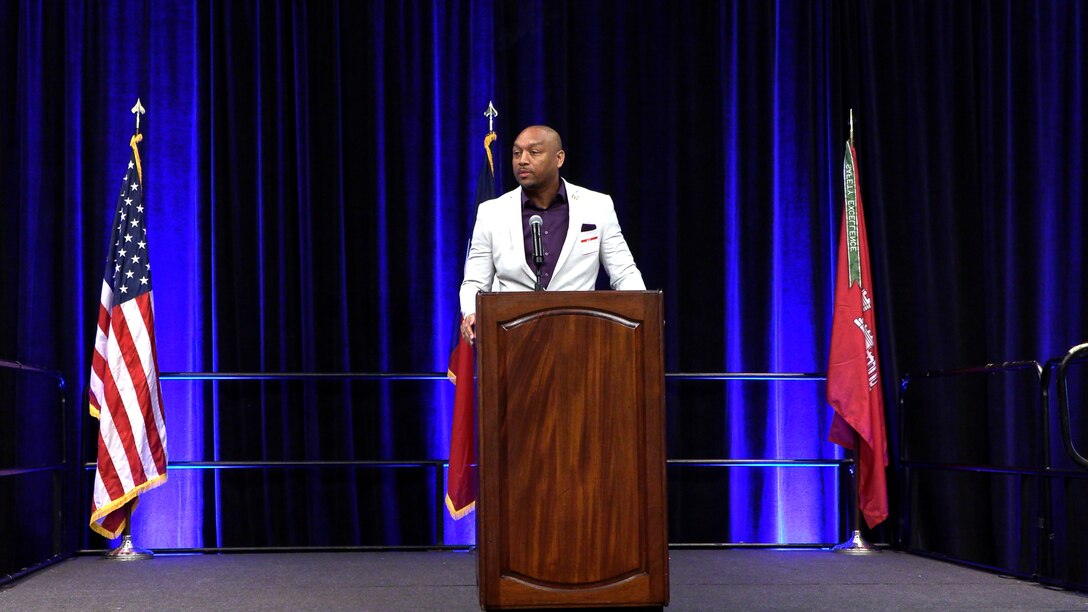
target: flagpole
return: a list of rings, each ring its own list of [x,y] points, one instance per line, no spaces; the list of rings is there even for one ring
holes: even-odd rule
[[[861,534],[860,487],[860,471],[859,460],[862,441],[860,434],[855,431],[854,445],[851,462],[848,470],[854,480],[851,489],[851,520],[852,532],[849,538],[831,549],[835,552],[843,554],[864,555],[879,553],[880,550],[868,543]],[[854,145],[854,125],[853,110],[852,107],[849,111],[849,142],[852,148]]]
[[[136,98],[136,106],[133,107],[132,113],[136,115],[136,135],[139,135],[139,115],[143,114],[147,114],[147,111],[141,103],[139,103],[139,98]]]
[[[151,559],[154,555],[152,551],[140,548],[135,545],[131,532],[133,512],[137,497],[126,503],[125,509],[126,515],[126,519],[123,531],[121,544],[110,552],[105,554],[104,558],[109,560],[130,561]]]
[[[860,492],[860,473],[858,459],[862,442],[860,435],[855,432],[855,444],[851,461],[848,471],[853,478],[853,485],[851,489],[851,515],[852,532],[848,539],[832,548],[832,551],[840,554],[865,555],[878,553],[881,551],[867,542],[862,535],[861,531]]]
[[[154,448],[150,452],[156,457],[150,477],[140,481],[134,480],[128,488],[116,481],[116,485],[123,490],[121,495],[109,495],[110,499],[125,504],[119,508],[96,497],[90,520],[90,527],[106,537],[116,537],[116,515],[124,512],[121,540],[121,546],[103,555],[103,559],[114,561],[138,561],[152,558],[153,552],[135,546],[132,533],[133,515],[140,492],[162,484],[166,477],[165,473],[166,461],[165,432],[151,427],[156,434],[153,443],[145,436],[146,448]],[[134,279],[137,271],[145,276],[138,279],[148,288],[143,294],[129,293],[133,300],[145,297],[150,304],[150,268],[146,252],[132,256],[132,266],[128,266],[128,260],[124,251],[111,248],[106,271],[103,275],[103,294],[110,298],[99,305],[100,313],[110,319],[116,309],[120,314],[121,300],[115,302],[112,297],[118,289],[122,294],[133,288],[115,279]],[[114,244],[121,244],[117,237],[123,226],[126,213],[132,216],[132,227],[136,228],[141,219],[135,215],[136,211],[143,212],[143,173],[140,169],[139,151],[136,145],[142,137],[139,132],[140,115],[148,112],[138,98],[131,112],[136,115],[136,130],[128,144],[132,149],[114,222],[123,222],[114,231]],[[95,342],[95,363],[91,369],[89,406],[91,416],[99,417],[101,413],[110,408],[111,402],[103,393],[101,379],[95,374],[99,365],[108,369],[112,359],[120,359],[122,352],[132,348],[134,353],[141,353],[131,342],[120,343],[122,347],[111,351],[110,344],[115,338],[112,331],[107,339],[100,327]],[[150,376],[145,370],[145,392],[150,382],[151,395],[156,394],[154,375],[158,370],[154,356],[154,344],[152,340],[149,355],[137,354],[138,358],[148,357],[151,364]],[[139,402],[139,408],[145,419],[151,419],[152,415],[147,411],[161,411],[162,397],[159,393],[158,397],[149,397],[150,403]],[[153,340],[154,334],[149,323],[128,334],[128,338],[148,334]],[[102,448],[99,452],[99,469],[96,475],[96,483],[100,485]],[[123,321],[119,327],[127,329],[129,324]],[[127,277],[122,274],[123,266],[128,268]],[[161,423],[161,415],[154,415],[157,423]],[[139,248],[144,249],[147,243],[140,241]],[[108,523],[109,527],[102,527],[102,523]],[[131,187],[132,193],[126,197]]]

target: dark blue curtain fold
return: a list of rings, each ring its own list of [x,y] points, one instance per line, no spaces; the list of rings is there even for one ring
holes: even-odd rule
[[[226,3],[212,7],[212,46],[223,51],[214,66],[212,112],[224,122],[214,141],[215,170],[216,278],[214,285],[216,326],[231,348],[216,351],[217,369],[226,371],[417,372],[438,370],[446,354],[471,201],[466,198],[480,154],[489,85],[479,39],[490,36],[484,3],[441,4],[407,3]],[[221,458],[237,460],[381,460],[442,459],[448,451],[449,391],[442,383],[357,383],[330,385],[272,383],[262,386],[259,403],[246,404],[254,389],[220,387],[217,414],[221,428],[216,450]],[[221,525],[219,539],[224,545],[369,543],[424,544],[436,539],[434,467],[408,469],[337,469],[326,475],[275,472],[222,476],[221,493],[265,520]],[[275,522],[304,524],[305,529],[282,529]]]
[[[861,189],[866,208],[893,458],[900,450],[895,386],[905,372],[1016,359],[1046,359],[1084,338],[1084,80],[1085,8],[1077,2],[669,2],[463,0],[455,2],[39,2],[23,0],[0,6],[0,143],[3,212],[0,315],[0,356],[57,367],[80,389],[87,369],[112,189],[122,167],[136,96],[148,107],[144,142],[161,362],[165,371],[444,371],[448,355],[489,100],[499,108],[496,173],[509,176],[509,147],[519,129],[534,122],[552,124],[565,139],[567,180],[612,194],[625,233],[649,286],[666,292],[666,367],[672,371],[824,372],[848,112],[854,110]],[[439,474],[432,467],[342,468],[172,472],[168,486],[148,496],[137,530],[148,546],[407,544],[473,541],[470,521],[434,523]],[[173,460],[442,460],[447,454],[453,389],[440,382],[164,382]],[[673,468],[669,469],[671,541],[827,542],[839,539],[839,480],[831,468]],[[842,456],[826,439],[831,414],[820,382],[669,382],[668,453],[673,458],[828,459]],[[1024,493],[1001,481],[919,482],[919,544],[951,537],[984,562],[1024,562],[1009,534],[1031,535],[1015,512]],[[1005,411],[966,408],[962,418],[921,429],[936,450],[953,446],[974,458],[1020,461],[1006,433],[1023,428],[1028,401],[1018,397]],[[1063,508],[1062,525],[1079,526],[1074,495]],[[946,393],[973,402],[999,388]],[[893,519],[905,490],[893,476]],[[970,503],[971,509],[952,519],[942,509]],[[894,541],[894,520],[873,537]]]

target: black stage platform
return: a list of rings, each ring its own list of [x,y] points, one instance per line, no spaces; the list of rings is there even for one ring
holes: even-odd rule
[[[73,558],[31,575],[0,591],[1,610],[478,610],[474,552],[426,552],[281,553],[159,556],[149,561],[119,562],[86,556]],[[874,556],[846,556],[818,550],[687,550],[670,550],[671,610],[1088,610],[1088,595],[1051,589],[1039,585],[904,553],[886,551]]]

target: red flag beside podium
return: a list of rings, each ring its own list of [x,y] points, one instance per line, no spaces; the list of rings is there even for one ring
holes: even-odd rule
[[[477,465],[475,439],[475,350],[459,335],[457,343],[450,356],[448,371],[449,378],[456,386],[454,404],[454,412],[450,438],[450,450],[446,505],[451,517],[459,519],[474,511],[477,491]],[[489,131],[484,140],[486,158],[477,181],[476,204],[495,198],[494,164],[490,145],[496,138],[494,131]]]
[[[474,510],[477,490],[475,435],[474,350],[461,338],[451,354],[448,375],[456,387],[455,393],[453,422],[450,438],[450,450],[446,505],[451,517],[458,520]]]
[[[827,378],[827,399],[835,411],[829,437],[831,441],[849,449],[853,449],[858,462],[859,496],[860,509],[870,529],[889,516],[885,470],[887,462],[885,419],[873,305],[869,254],[860,187],[858,182],[856,152],[848,140],[844,159],[844,207],[839,241],[834,306]]]

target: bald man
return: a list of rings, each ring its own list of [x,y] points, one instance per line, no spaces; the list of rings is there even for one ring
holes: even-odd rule
[[[611,288],[619,290],[645,290],[645,284],[621,231],[611,197],[574,185],[559,177],[566,156],[559,134],[549,126],[537,125],[523,129],[513,144],[512,168],[519,187],[479,206],[459,295],[462,315],[461,335],[472,345],[475,339],[475,299],[478,291],[533,291],[536,279],[529,219],[537,214],[542,218],[541,240],[544,257],[540,278],[542,287],[550,291],[593,290],[602,263],[609,276]]]

